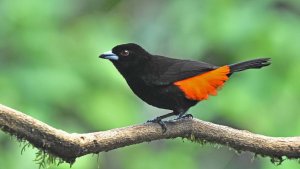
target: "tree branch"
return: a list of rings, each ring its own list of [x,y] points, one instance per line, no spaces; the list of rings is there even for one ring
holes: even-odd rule
[[[252,133],[244,130],[239,130],[228,127],[207,122],[196,119],[185,119],[166,122],[167,128],[167,133],[162,133],[161,127],[157,124],[149,123],[131,126],[98,132],[82,134],[71,134],[61,130],[52,127],[29,116],[10,108],[0,104],[0,128],[4,131],[16,136],[20,139],[26,140],[36,147],[61,158],[67,162],[72,163],[78,157],[92,153],[97,153],[144,142],[149,142],[154,140],[175,138],[179,137],[201,142],[204,141],[225,145],[233,148],[239,151],[249,151],[253,153],[280,159],[284,156],[288,158],[300,159],[300,137],[269,137]]]

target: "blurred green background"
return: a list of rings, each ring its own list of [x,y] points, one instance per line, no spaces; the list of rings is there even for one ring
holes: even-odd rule
[[[31,0],[18,1],[0,0],[0,103],[24,112],[59,129],[78,133],[98,131],[142,123],[169,111],[154,108],[140,101],[131,91],[122,77],[109,61],[98,59],[99,54],[109,50],[117,44],[131,42],[139,43],[152,53],[187,59],[207,61],[219,65],[265,56],[272,58],[272,66],[263,69],[246,71],[232,76],[217,97],[210,97],[209,101],[202,102],[188,111],[197,118],[271,136],[297,136],[300,132],[300,87],[300,0],[294,0],[202,0],[184,1],[178,0],[154,1],[140,0],[88,0],[84,1],[74,0],[53,0],[49,1]],[[271,163],[269,158],[253,158],[254,154],[248,153],[237,154],[226,147],[219,147],[208,144],[203,146],[179,139],[157,141],[131,146],[100,154],[97,161],[97,155],[88,155],[77,159],[72,169],[154,169],[166,168],[211,169],[294,169],[300,166],[296,160],[287,160],[277,167]],[[38,168],[34,161],[36,149],[28,149],[21,155],[22,145],[5,133],[0,132],[0,169],[33,169]],[[68,163],[49,168],[69,168]]]

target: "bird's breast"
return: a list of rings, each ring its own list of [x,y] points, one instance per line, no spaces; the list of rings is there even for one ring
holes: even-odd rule
[[[165,109],[175,110],[184,107],[188,107],[192,104],[196,104],[194,102],[190,103],[190,101],[185,98],[184,94],[177,86],[173,85],[155,85],[150,83],[146,80],[142,78],[127,78],[126,80],[128,84],[134,93],[141,99],[147,103],[153,106]]]

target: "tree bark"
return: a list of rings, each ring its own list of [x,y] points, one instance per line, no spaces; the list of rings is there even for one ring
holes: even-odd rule
[[[67,162],[72,163],[78,157],[92,153],[97,153],[144,142],[149,142],[154,140],[175,138],[179,137],[188,139],[192,141],[201,142],[208,142],[220,144],[228,146],[240,151],[249,151],[264,156],[268,156],[272,158],[280,159],[284,156],[290,159],[300,159],[300,137],[270,137],[252,133],[244,130],[239,130],[224,126],[196,119],[183,119],[175,121],[166,121],[167,130],[164,134],[161,128],[158,124],[152,123],[147,123],[120,128],[97,132],[80,134],[70,133],[52,127],[46,124],[20,112],[0,104],[0,129],[23,140],[26,140],[34,146],[60,158]]]

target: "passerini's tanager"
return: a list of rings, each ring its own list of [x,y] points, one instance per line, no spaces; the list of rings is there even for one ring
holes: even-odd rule
[[[260,58],[233,64],[221,66],[216,66],[205,62],[177,59],[152,54],[148,52],[139,45],[131,43],[115,46],[111,51],[101,54],[99,58],[109,59],[122,75],[125,79],[132,90],[140,99],[153,106],[160,108],[172,110],[172,112],[155,118],[149,122],[158,122],[162,127],[163,131],[166,131],[166,127],[162,120],[163,119],[175,115],[179,118],[186,117],[193,117],[190,115],[185,115],[188,109],[203,100],[208,99],[209,95],[216,95],[219,88],[222,87],[233,73],[249,69],[256,69],[270,65],[270,58]]]

